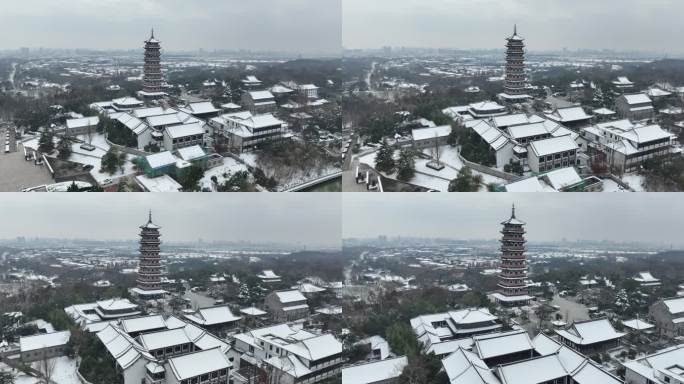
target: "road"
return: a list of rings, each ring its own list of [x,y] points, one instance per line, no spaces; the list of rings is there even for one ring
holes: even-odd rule
[[[372,77],[375,71],[377,63],[375,62],[373,62],[371,68],[366,77],[365,81],[369,92],[371,92],[373,91],[372,86]]]
[[[17,63],[12,63],[12,69],[8,77],[8,80],[11,84],[13,90],[15,87],[15,78],[17,67]]]

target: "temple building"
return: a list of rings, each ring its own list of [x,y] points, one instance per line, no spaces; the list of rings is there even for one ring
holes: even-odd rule
[[[144,62],[143,85],[143,89],[138,93],[140,97],[147,99],[156,99],[166,95],[163,91],[163,81],[161,67],[161,50],[160,41],[155,38],[154,34],[154,30],[152,30],[150,39],[144,42]]]
[[[502,101],[514,103],[523,102],[532,98],[531,96],[527,94],[528,89],[527,80],[525,69],[524,57],[525,51],[524,39],[517,34],[517,26],[515,26],[513,36],[507,38],[506,51],[505,80],[504,92],[498,96]]]
[[[502,305],[511,306],[526,305],[533,298],[528,293],[527,285],[525,281],[527,280],[527,268],[525,254],[525,245],[526,241],[524,237],[525,232],[524,227],[526,223],[516,218],[515,213],[515,208],[513,205],[511,218],[501,223],[503,225],[501,243],[501,262],[500,266],[501,272],[499,276],[498,291],[492,294],[496,302]]]
[[[148,222],[144,225],[140,226],[141,230],[140,237],[140,254],[138,268],[137,286],[130,290],[132,295],[144,300],[154,300],[162,298],[166,292],[162,288],[162,280],[163,268],[161,264],[160,253],[160,235],[159,231],[161,227],[153,223],[150,211]]]

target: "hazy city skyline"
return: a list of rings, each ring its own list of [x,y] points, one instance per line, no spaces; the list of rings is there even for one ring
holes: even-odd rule
[[[138,240],[139,226],[147,222],[148,210],[152,210],[154,222],[162,227],[162,237],[165,242],[208,241],[242,241],[299,245],[309,247],[341,247],[341,199],[334,194],[310,194],[304,199],[301,194],[273,194],[266,200],[259,194],[144,194],[91,194],[5,194],[0,201],[0,214],[5,220],[0,220],[0,239],[11,239],[19,236],[74,239],[119,240]]]
[[[427,2],[419,0],[377,0],[370,2],[362,0],[343,0],[343,44],[345,48],[378,48],[383,46],[472,49],[503,49],[504,38],[512,33],[514,24],[518,24],[520,34],[527,39],[529,51],[540,51],[571,49],[611,49],[619,51],[642,51],[681,54],[684,50],[679,42],[682,27],[678,20],[684,9],[684,2],[673,0],[607,0],[603,1],[577,0],[572,2],[557,0],[432,0]]]
[[[454,195],[432,194],[430,200],[416,194],[344,194],[342,207],[344,215],[343,238],[368,238],[382,235],[407,237],[444,238],[467,240],[488,240],[500,238],[500,223],[510,217],[512,203],[516,206],[517,217],[527,223],[528,240],[539,242],[556,242],[565,239],[569,241],[582,240],[651,243],[665,246],[684,247],[679,224],[684,213],[684,204],[676,194],[649,194],[648,198],[640,194],[540,194],[530,193],[508,194],[484,194],[471,193]]]
[[[218,49],[286,52],[308,54],[337,54],[341,48],[341,0],[253,0],[249,1],[225,0],[207,0],[200,3],[177,0],[99,0],[27,0],[5,5],[0,16],[0,49],[16,49],[20,47],[38,48],[89,49],[133,49],[142,48],[142,43],[153,27],[165,51],[195,51],[201,48],[208,50]],[[305,23],[292,22],[306,19]]]

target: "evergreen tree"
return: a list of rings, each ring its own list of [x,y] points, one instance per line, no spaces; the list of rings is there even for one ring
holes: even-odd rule
[[[42,133],[40,138],[39,141],[39,146],[38,148],[40,152],[47,153],[47,154],[51,153],[54,149],[54,145],[53,138],[54,136],[52,132],[46,130]]]
[[[382,144],[381,148],[377,152],[375,160],[377,170],[381,172],[389,173],[393,172],[395,168],[394,153],[394,148],[389,145],[385,139]]]
[[[415,173],[415,162],[413,157],[413,153],[409,150],[403,149],[400,153],[398,163],[397,162],[398,173],[397,178],[402,181],[409,181],[414,177]]]
[[[75,179],[69,187],[68,186],[67,192],[80,192],[80,188],[78,186],[75,182]]]
[[[71,147],[71,143],[69,139],[65,136],[63,136],[60,140],[57,147],[59,151],[58,158],[63,160],[67,160],[70,156],[72,152]]]
[[[449,192],[477,192],[482,184],[482,176],[478,174],[473,176],[471,169],[468,167],[463,167],[459,172],[456,179],[452,180],[449,185]]]

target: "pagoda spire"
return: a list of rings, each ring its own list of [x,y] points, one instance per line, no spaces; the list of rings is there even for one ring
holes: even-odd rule
[[[513,219],[517,218],[515,216],[515,205],[513,202],[512,207],[512,213],[511,218]]]
[[[151,33],[151,39],[152,39],[156,38],[154,36],[154,29],[152,26]]]
[[[148,224],[152,223],[152,221],[151,208],[149,211],[148,222]]]
[[[517,36],[517,24],[518,23],[514,24],[514,34],[512,35]]]

